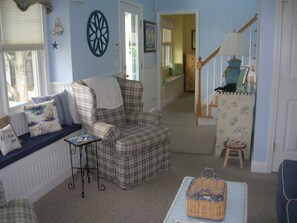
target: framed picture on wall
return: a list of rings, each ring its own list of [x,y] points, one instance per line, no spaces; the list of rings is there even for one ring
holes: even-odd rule
[[[151,22],[147,21],[144,21],[144,52],[156,52],[156,23]]]
[[[196,48],[196,31],[194,30],[192,30],[191,41],[191,46],[192,50],[195,50]]]

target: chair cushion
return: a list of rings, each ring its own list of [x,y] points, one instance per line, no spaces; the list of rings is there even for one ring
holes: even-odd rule
[[[179,75],[183,74],[183,65],[180,63],[173,63],[175,64],[171,64],[172,72],[173,77],[175,75]]]
[[[160,127],[140,125],[128,125],[124,128],[121,128],[121,130],[122,138],[117,141],[116,144],[116,151],[118,154],[127,155],[135,153],[143,149],[149,148],[155,145],[159,145],[168,140],[169,140],[170,136],[169,133],[169,129],[164,127]]]
[[[97,121],[100,122],[105,122],[105,123],[117,126],[118,128],[125,127],[126,125],[126,117],[124,107],[124,105],[122,105],[117,108],[113,109],[101,108],[97,108]]]

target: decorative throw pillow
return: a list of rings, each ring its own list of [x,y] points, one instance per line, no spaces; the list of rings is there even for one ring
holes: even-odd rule
[[[179,75],[183,74],[183,67],[181,63],[175,63],[171,65],[172,71],[172,75]]]
[[[31,98],[34,104],[35,103],[39,103],[52,100],[54,99],[56,104],[57,111],[59,120],[60,120],[61,125],[70,125],[74,122],[70,112],[68,98],[68,94],[66,90],[64,90],[64,91],[58,94],[51,95],[39,97],[33,97]]]
[[[120,128],[126,126],[126,117],[124,107],[124,105],[122,105],[117,108],[113,109],[99,108],[97,108],[97,119],[98,121],[113,125],[114,125]]]
[[[4,157],[8,153],[16,149],[20,149],[22,147],[11,125],[9,123],[7,126],[1,129],[0,130],[0,149]]]
[[[48,101],[37,104],[33,104],[24,106],[24,110],[26,117],[31,137],[32,137],[61,130],[62,129],[57,113],[56,105],[54,100],[50,100],[52,101]]]

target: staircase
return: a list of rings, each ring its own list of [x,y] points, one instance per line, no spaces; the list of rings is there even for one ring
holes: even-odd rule
[[[197,62],[198,74],[198,95],[196,107],[196,125],[200,124],[203,123],[203,119],[212,119],[217,117],[217,96],[214,90],[215,88],[223,86],[226,84],[223,76],[224,70],[228,65],[227,61],[231,58],[217,55],[221,47],[219,47],[203,61],[201,57],[199,57]],[[256,58],[257,52],[257,24],[256,22],[258,18],[257,13],[253,18],[244,25],[237,33],[243,33],[244,38],[248,44],[249,50],[249,56],[240,58],[242,62],[242,66],[247,66],[249,67]],[[197,120],[202,120],[199,124]],[[200,81],[203,79],[203,82]]]

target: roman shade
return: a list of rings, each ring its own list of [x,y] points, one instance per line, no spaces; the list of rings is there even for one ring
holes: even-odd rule
[[[19,10],[15,2],[11,0],[0,0],[0,13],[2,44],[2,50],[6,51],[43,49],[42,20],[42,9],[40,4],[35,4],[30,7],[27,11],[23,12]]]

